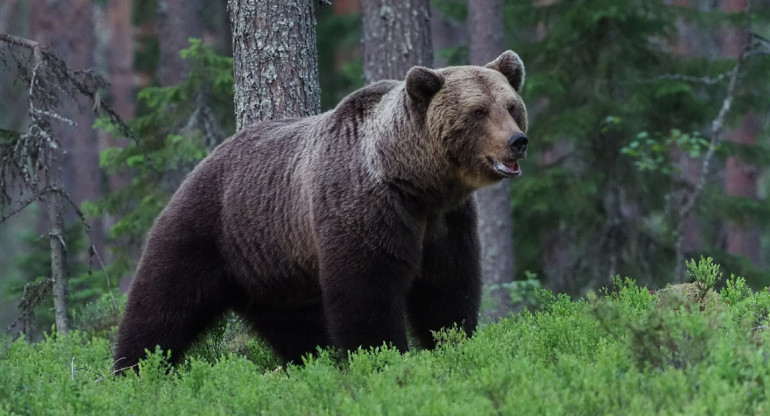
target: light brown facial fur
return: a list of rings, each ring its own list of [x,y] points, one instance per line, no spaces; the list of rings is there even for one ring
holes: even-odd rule
[[[443,84],[433,97],[427,110],[426,128],[431,139],[439,141],[451,163],[457,167],[462,181],[469,187],[475,189],[492,184],[505,177],[517,177],[520,173],[518,161],[526,156],[526,148],[511,148],[512,138],[523,136],[527,128],[527,110],[518,92],[523,84],[524,68],[518,56],[512,52],[507,52],[485,67],[452,67],[434,72],[443,79]]]

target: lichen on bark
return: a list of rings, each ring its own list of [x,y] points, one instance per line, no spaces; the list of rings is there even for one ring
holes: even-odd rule
[[[314,2],[310,0],[280,1],[228,0],[228,9],[232,26],[233,42],[236,120],[238,129],[261,120],[312,115],[320,112],[320,88],[318,82],[318,72],[315,27]]]

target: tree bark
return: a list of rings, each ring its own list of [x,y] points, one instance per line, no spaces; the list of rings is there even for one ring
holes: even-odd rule
[[[189,70],[189,63],[180,57],[179,52],[189,46],[188,38],[202,38],[203,32],[203,25],[201,13],[202,5],[202,0],[158,0],[157,26],[159,53],[159,63],[158,74],[161,87],[175,85],[183,82]]]
[[[737,157],[729,156],[725,166],[725,176],[724,189],[725,195],[756,199],[757,193],[758,172],[755,167],[750,166]],[[725,228],[726,249],[728,253],[745,256],[753,261],[755,265],[759,265],[761,258],[761,248],[760,235],[756,229],[747,228],[729,221]],[[752,146],[756,144],[760,124],[754,114],[749,114],[741,123],[739,128],[726,132],[727,140],[748,146]],[[729,29],[721,36],[723,55],[729,58],[737,58],[741,53],[744,46],[749,43],[750,35],[747,28]],[[721,0],[720,9],[726,12],[739,12],[747,9],[749,0]]]
[[[29,91],[29,112],[31,123],[38,126],[37,135],[46,135],[49,140],[37,140],[47,144],[40,150],[45,168],[41,170],[44,185],[48,190],[42,196],[48,219],[48,234],[50,247],[51,273],[51,286],[54,308],[55,323],[57,332],[64,335],[68,334],[69,324],[67,314],[67,288],[68,278],[66,266],[66,259],[64,233],[63,175],[60,156],[63,152],[60,144],[51,139],[52,128],[50,122],[37,111],[51,111],[51,98],[44,96],[49,88],[44,81],[39,81],[39,75],[46,63],[38,43],[32,45],[33,64]],[[44,88],[34,88],[40,83]],[[41,191],[33,188],[32,191],[36,193]]]
[[[125,120],[133,119],[135,110],[133,70],[134,64],[134,54],[131,17],[133,0],[108,0],[107,19],[109,27],[109,37],[110,53],[108,57],[108,68],[110,81],[113,110]]]
[[[697,26],[691,24],[682,19],[677,22],[677,35],[671,39],[671,50],[674,55],[687,57],[696,54],[707,56],[708,51],[699,51],[697,47],[698,38],[702,36]],[[681,227],[683,233],[681,237],[682,247],[675,248],[682,251],[681,258],[690,253],[697,253],[702,246],[699,219],[697,213],[693,210],[683,219],[684,223]],[[679,152],[674,156],[681,170],[683,179],[691,186],[696,185],[700,171],[700,161],[691,159],[685,152]],[[672,5],[690,8],[692,4],[692,0],[673,0]]]
[[[467,43],[467,32],[465,22],[458,22],[445,16],[431,2],[431,23],[432,45],[434,53],[434,67],[439,68],[446,67],[449,63],[447,59],[439,56],[443,50],[456,47],[461,45]]]
[[[54,153],[59,149],[48,149],[48,159],[47,166],[49,170],[49,185],[53,190],[48,193],[45,201],[48,218],[49,236],[51,255],[51,279],[56,329],[58,333],[66,335],[68,331],[67,302],[67,284],[66,261],[64,239],[64,225],[63,216],[64,208],[61,183],[61,167],[58,161],[58,157]]]
[[[726,195],[753,199],[757,199],[757,185],[759,172],[756,167],[750,165],[735,156],[729,156],[725,168],[725,176],[724,189]],[[760,235],[757,228],[746,227],[729,221],[725,228],[726,251],[732,254],[747,256],[757,266],[761,266],[761,244]],[[738,129],[728,132],[727,136],[728,140],[748,146],[756,145],[759,128],[759,123],[755,114],[748,114]]]
[[[110,82],[111,96],[111,106],[118,115],[125,120],[130,120],[134,118],[135,110],[134,60],[134,54],[132,28],[132,0],[108,0],[106,18],[109,30],[109,47],[110,51],[107,55],[107,63]],[[110,189],[114,191],[127,185],[130,176],[123,174],[115,174],[110,176],[109,181]],[[101,150],[110,147],[125,147],[125,141],[111,136],[106,135],[102,138],[100,146]]]
[[[510,182],[504,180],[491,187],[479,190],[476,194],[479,208],[479,231],[482,250],[482,271],[484,282],[488,289],[492,289],[491,293],[496,307],[488,313],[490,318],[495,320],[505,315],[510,307],[510,297],[502,285],[511,282],[514,277],[514,261],[513,228]],[[470,64],[475,65],[483,65],[495,59],[504,49],[503,34],[504,30],[501,0],[468,0],[468,16],[470,48]]]
[[[433,66],[433,51],[430,30],[430,8],[428,0],[368,0],[362,2],[364,66],[364,76],[366,84],[385,79],[403,80],[408,70],[414,65]]]
[[[0,33],[8,33],[11,25],[11,17],[16,6],[19,0],[5,0],[0,7]]]
[[[235,106],[237,130],[257,121],[287,117],[312,115],[320,112],[320,89],[318,81],[318,71],[315,26],[314,4],[312,0],[274,1],[256,0],[228,0],[228,6],[233,36],[233,54]]]
[[[30,0],[31,29],[33,38],[41,44],[46,45],[68,64],[70,68],[85,70],[95,67],[94,51],[96,47],[96,40],[94,30],[93,5],[91,0],[72,0],[67,2],[44,0]],[[99,165],[98,142],[95,132],[92,128],[94,117],[89,99],[78,97],[76,106],[67,114],[63,114],[76,123],[75,127],[55,125],[53,133],[67,151],[60,159],[63,177],[63,187],[69,194],[76,205],[88,200],[96,200],[102,196],[101,173]],[[98,253],[104,253],[104,233],[102,223],[97,219],[91,219],[89,223],[91,230],[91,240]]]

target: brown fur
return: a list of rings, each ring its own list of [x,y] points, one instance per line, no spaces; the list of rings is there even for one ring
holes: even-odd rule
[[[296,360],[319,345],[351,349],[391,343],[401,350],[406,350],[406,316],[417,338],[427,347],[434,345],[431,332],[458,322],[469,335],[476,326],[480,295],[479,247],[473,190],[504,178],[488,161],[521,158],[505,146],[511,135],[526,131],[526,110],[517,92],[525,74],[518,57],[510,50],[486,67],[455,67],[435,71],[418,67],[409,71],[406,82],[383,81],[349,94],[334,110],[317,116],[281,120],[254,124],[223,143],[188,176],[152,228],[131,290],[115,353],[118,367],[132,366],[156,345],[171,350],[176,361],[195,338],[229,308],[239,313],[286,359]]]

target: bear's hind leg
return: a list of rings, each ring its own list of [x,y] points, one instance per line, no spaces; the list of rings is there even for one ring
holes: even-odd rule
[[[303,355],[314,353],[317,347],[328,347],[331,343],[326,327],[322,306],[318,304],[289,307],[266,306],[245,308],[241,310],[236,309],[251,325],[254,330],[276,351],[279,356],[289,362],[296,364],[301,364]]]
[[[215,248],[201,244],[183,244],[158,237],[150,239],[131,288],[123,319],[120,325],[114,356],[116,370],[135,366],[141,358],[146,358],[145,349],[152,351],[159,345],[163,351],[171,350],[171,363],[177,363],[191,343],[204,331],[222,316],[227,307],[226,298],[226,278],[223,265],[216,254]]]

